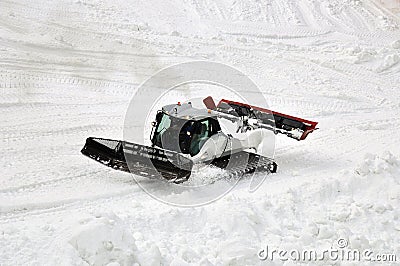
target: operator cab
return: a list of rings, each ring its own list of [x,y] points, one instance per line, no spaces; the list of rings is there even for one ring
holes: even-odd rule
[[[173,116],[164,110],[157,113],[155,126],[151,138],[153,146],[194,156],[199,153],[205,142],[212,136],[218,133],[221,129],[218,121],[216,117],[204,115],[195,117],[191,116],[178,116],[176,112]]]

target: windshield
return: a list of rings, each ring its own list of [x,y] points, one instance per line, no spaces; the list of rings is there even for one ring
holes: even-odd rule
[[[199,121],[182,119],[171,116],[161,112],[157,114],[157,123],[152,140],[153,145],[169,150],[180,152],[185,154],[189,154],[193,156],[199,153],[200,150],[209,137],[216,133],[220,128],[217,120],[211,118],[207,118]]]
[[[189,153],[191,138],[193,133],[194,127],[194,121],[186,120],[173,117],[164,113],[159,113],[157,116],[157,123],[152,141],[155,146],[169,150],[185,153]]]

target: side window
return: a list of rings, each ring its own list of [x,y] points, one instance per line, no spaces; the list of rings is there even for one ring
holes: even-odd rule
[[[190,147],[190,154],[193,156],[199,153],[199,152],[203,145],[207,140],[209,136],[209,121],[207,120],[203,120],[205,121],[196,122],[196,129],[191,142]]]

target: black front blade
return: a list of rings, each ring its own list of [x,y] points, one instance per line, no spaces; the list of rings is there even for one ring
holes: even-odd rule
[[[155,168],[165,179],[169,180],[186,181],[189,177],[192,171],[193,163],[191,160],[176,152],[148,146],[126,142],[124,142],[123,145],[124,154],[130,170],[132,172],[139,175],[146,176],[146,174],[142,173],[143,166],[148,166],[146,169],[151,173]]]
[[[185,181],[189,178],[194,163],[189,159],[176,152],[164,150],[158,148],[122,141],[90,137],[86,141],[86,143],[81,152],[85,155],[105,165],[115,169],[133,173],[134,174],[147,177],[156,177],[161,175],[163,178],[177,182]]]

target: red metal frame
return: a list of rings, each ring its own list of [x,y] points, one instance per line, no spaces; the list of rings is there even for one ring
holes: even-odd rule
[[[304,140],[307,136],[310,133],[317,129],[316,127],[318,123],[313,121],[308,120],[297,117],[292,116],[277,112],[267,109],[255,106],[229,100],[223,99],[218,103],[218,106],[222,103],[239,105],[257,110],[266,113],[283,117],[297,121],[304,123],[306,125],[306,129],[300,139],[300,140]]]

